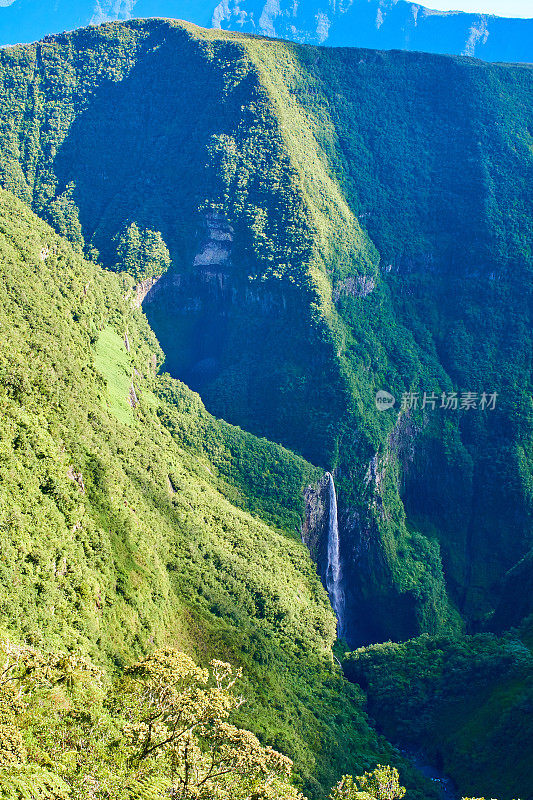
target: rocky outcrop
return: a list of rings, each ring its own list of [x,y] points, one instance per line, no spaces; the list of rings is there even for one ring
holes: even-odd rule
[[[176,311],[186,314],[200,313],[207,308],[213,313],[228,315],[233,308],[240,309],[245,305],[251,306],[261,314],[283,313],[288,309],[288,299],[284,290],[272,291],[262,282],[242,278],[243,268],[236,272],[232,259],[235,231],[223,214],[214,210],[204,213],[199,240],[200,244],[192,260],[191,269],[180,273],[170,270],[162,276],[141,282],[135,289],[137,303],[147,305],[157,300],[158,304],[165,303]]]
[[[132,381],[129,392],[128,401],[131,407],[134,409],[137,407],[139,401],[136,392],[134,385],[133,380]]]
[[[134,303],[135,307],[140,308],[144,301],[150,302],[155,292],[157,285],[161,279],[162,276],[153,276],[142,281],[134,287],[135,296],[134,299]]]
[[[354,3],[321,4],[313,0],[306,4],[295,4],[282,0],[220,0],[212,12],[212,27],[235,30],[302,42],[383,50],[398,49],[436,53],[451,53],[467,55],[490,61],[531,61],[532,55],[531,39],[532,24],[530,19],[515,19],[483,14],[454,11],[435,11],[420,5],[396,0],[370,0]]]
[[[82,494],[85,494],[85,486],[83,477],[82,473],[75,470],[73,466],[69,466],[67,473],[68,478],[76,483],[77,483],[79,489]]]
[[[319,567],[323,563],[327,547],[328,519],[328,479],[326,473],[319,483],[307,487],[304,491],[305,514],[301,532],[302,540],[309,550],[312,557]]]
[[[200,245],[192,262],[192,269],[184,273],[170,271],[161,276],[141,282],[136,288],[136,296],[137,304],[150,304],[157,299],[160,304],[163,297],[165,302],[185,313],[200,312],[206,305],[214,303],[218,305],[235,302],[236,291],[232,281],[231,270],[231,252],[234,233],[224,216],[218,212],[207,212],[204,217]]]
[[[342,296],[365,297],[374,291],[376,284],[374,276],[366,276],[356,275],[350,276],[338,282],[333,289],[333,298],[336,303]]]
[[[193,5],[182,0],[139,0],[78,0],[70,3],[53,0],[34,0],[28,4],[9,0],[0,0],[0,45],[35,40],[58,30],[69,30],[82,25],[98,25],[106,21],[167,16],[189,20],[197,25],[257,34],[300,42],[377,49],[405,49],[441,53],[459,53],[491,61],[528,62],[532,60],[530,19],[509,19],[487,14],[433,11],[418,4],[388,0],[369,0],[365,2],[323,3],[313,0],[304,4],[278,0],[217,0]]]
[[[194,258],[193,265],[196,268],[209,268],[212,272],[215,267],[220,268],[230,262],[232,245],[234,234],[233,228],[229,225],[223,214],[216,212],[208,212],[205,216],[205,236],[200,249]]]
[[[389,639],[406,639],[419,633],[417,600],[410,594],[397,587],[389,552],[384,541],[382,528],[391,526],[390,514],[386,507],[385,492],[390,469],[399,466],[400,471],[407,470],[412,460],[416,440],[419,430],[408,412],[399,414],[383,452],[375,454],[370,460],[361,481],[360,496],[364,499],[360,508],[345,508],[340,491],[338,523],[346,617],[343,636],[351,647]],[[328,473],[320,482],[304,489],[305,517],[302,529],[302,538],[317,566],[322,582],[326,586],[328,523]]]
[[[392,638],[408,638],[417,633],[416,604],[409,595],[403,595],[395,588],[392,571],[386,556],[376,516],[340,507],[338,522],[346,616],[343,636],[351,647]],[[322,583],[326,587],[328,524],[328,477],[327,473],[319,483],[308,487],[304,491],[305,515],[302,531],[302,538],[316,564]],[[373,473],[379,485],[379,467],[377,461],[372,466]]]

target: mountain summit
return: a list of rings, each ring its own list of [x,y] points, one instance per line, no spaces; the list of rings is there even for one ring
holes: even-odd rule
[[[361,47],[380,49],[398,49],[474,56],[489,61],[514,62],[533,62],[533,19],[513,19],[484,14],[433,11],[421,5],[400,0],[350,0],[336,4],[322,0],[307,0],[297,4],[283,0],[134,0],[4,0],[0,4],[0,45],[33,41],[46,35],[87,25],[133,18],[165,17],[183,19],[202,26],[282,38],[303,43]]]
[[[0,638],[34,648],[78,654],[105,669],[108,681],[148,654],[171,645],[204,667],[213,659],[244,668],[246,703],[236,720],[269,746],[293,761],[295,779],[310,800],[324,800],[344,774],[360,775],[379,763],[399,768],[410,800],[437,800],[437,787],[417,773],[396,748],[423,754],[467,796],[530,799],[533,695],[531,588],[533,533],[533,147],[533,69],[527,65],[491,64],[461,56],[305,45],[160,19],[105,23],[0,51],[0,401]],[[36,747],[22,706],[19,730],[4,731],[0,691],[0,755],[14,742],[31,775],[48,766],[83,799],[149,800],[172,796],[156,762],[143,792],[111,792],[98,776],[128,768],[131,727],[108,719],[108,745],[101,744],[99,728],[73,707],[64,724],[92,724],[73,757],[72,726],[59,748]],[[36,695],[36,724],[43,738],[51,727]],[[75,789],[88,774],[104,788],[98,793]],[[86,772],[85,744],[88,738],[99,748]],[[266,796],[208,792],[195,798]]]

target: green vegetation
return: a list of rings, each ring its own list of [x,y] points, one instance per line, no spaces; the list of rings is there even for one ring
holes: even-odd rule
[[[167,270],[171,263],[169,253],[160,233],[149,230],[140,231],[136,224],[132,222],[119,237],[117,247],[117,259],[116,270],[125,271],[138,281],[155,276],[159,276]]]
[[[130,395],[132,384],[131,366],[124,342],[111,326],[107,326],[98,337],[95,348],[95,368],[106,381],[105,403],[109,408],[110,412],[124,425],[132,425],[134,420]]]
[[[235,712],[245,702],[237,693],[242,675],[229,664],[214,659],[208,668],[199,668],[190,657],[173,648],[161,648],[129,667],[111,683],[88,660],[64,653],[51,653],[3,642],[0,651],[3,668],[0,678],[0,789],[5,800],[39,796],[43,800],[85,800],[89,797],[119,800],[158,800],[170,796],[186,800],[307,800],[290,784],[292,761],[270,747],[263,747],[252,733],[232,724]],[[394,800],[405,795],[397,769],[380,765],[374,770],[354,778],[345,775],[331,793],[331,800]]]
[[[276,800],[304,800],[290,783],[291,761],[270,747],[262,747],[255,736],[228,721],[243,701],[232,691],[240,675],[227,663],[214,660],[209,669],[200,669],[187,655],[169,648],[157,651],[128,668],[120,679],[106,686],[101,673],[88,661],[71,655],[46,653],[27,646],[19,647],[4,643],[1,654],[3,667],[0,700],[0,787],[4,798],[11,800],[37,796],[46,800],[106,797],[115,800],[154,800],[171,796],[185,800],[247,800],[251,797]]]
[[[465,58],[305,47],[154,19],[88,29],[0,52],[0,180],[91,257],[140,279],[167,271],[146,311],[165,353],[167,369],[199,392],[211,413],[282,444],[324,468],[335,470],[344,528],[351,643],[460,631],[463,622],[477,624],[495,608],[494,586],[531,547],[532,437],[530,323],[531,249],[531,68],[481,64]],[[404,392],[431,393],[498,392],[497,408],[489,413],[417,409],[379,413],[373,399],[380,388],[392,390],[399,404]],[[225,222],[231,251],[225,260],[213,245],[205,265],[195,261],[206,240],[206,218],[215,212]]]
[[[201,668],[185,653],[169,647],[158,649],[127,668],[111,682],[88,659],[66,653],[52,653],[3,641],[0,646],[0,789],[5,800],[39,797],[45,800],[85,800],[89,797],[119,800],[158,800],[170,796],[186,800],[306,800],[291,783],[292,761],[271,747],[264,747],[252,733],[233,724],[236,711],[245,703],[237,691],[243,674],[224,661],[212,660],[208,668]],[[398,800],[406,795],[396,768],[380,765],[356,778],[345,774],[332,790],[329,800]]]
[[[325,593],[298,533],[303,515],[302,488],[322,473],[281,447],[214,420],[204,409],[198,396],[169,377],[154,375],[162,353],[140,310],[132,303],[131,278],[106,272],[81,257],[12,195],[0,192],[0,333],[7,346],[0,353],[0,506],[2,635],[21,645],[90,660],[102,673],[104,684],[138,658],[157,647],[176,646],[203,665],[218,657],[246,671],[241,687],[247,703],[236,711],[235,721],[293,760],[295,779],[309,797],[323,797],[342,772],[359,773],[384,760],[399,764],[415,799],[424,797],[423,781],[367,723],[359,690],[346,682],[330,655],[336,627]],[[44,785],[53,772],[46,758],[27,767]],[[134,374],[137,406],[124,405]],[[130,351],[123,345],[126,330]]]
[[[399,775],[397,770],[388,766],[379,765],[376,769],[354,779],[352,776],[344,776],[334,789],[329,800],[370,800],[374,798],[378,800],[393,800],[404,797],[406,789],[399,784]]]
[[[421,750],[467,793],[479,792],[506,798],[529,797],[531,792],[530,755],[533,739],[529,718],[533,693],[533,657],[530,622],[500,638],[487,634],[452,639],[423,636],[404,643],[385,643],[358,650],[347,655],[344,666],[347,677],[361,686],[367,694],[367,710],[388,737],[416,751]],[[497,757],[505,751],[505,770]]]
[[[34,647],[79,653],[101,668],[108,681],[156,647],[176,646],[204,667],[215,657],[244,668],[247,704],[235,710],[235,721],[294,762],[294,784],[310,798],[323,798],[342,775],[372,773],[378,763],[398,765],[408,798],[430,798],[432,790],[365,718],[364,691],[347,683],[332,661],[335,621],[312,562],[300,541],[304,488],[334,470],[339,500],[349,646],[419,637],[355,652],[345,668],[368,691],[368,709],[388,737],[428,748],[464,787],[503,796],[525,791],[525,769],[517,742],[531,736],[521,703],[529,703],[522,663],[529,663],[527,632],[501,639],[462,636],[463,631],[519,625],[529,606],[516,606],[512,587],[529,585],[533,517],[533,392],[531,373],[532,107],[530,67],[489,66],[463,58],[303,47],[158,20],[107,25],[0,51],[0,183],[56,229],[37,219],[13,195],[1,193],[0,355],[1,473],[0,473],[1,600],[3,633]],[[498,392],[495,410],[439,409],[441,394]],[[144,306],[161,346],[137,306],[135,283],[164,273]],[[380,412],[374,402],[377,389],[395,393],[395,410]],[[429,698],[434,691],[443,716],[441,741]],[[403,394],[418,394],[419,404],[399,409]],[[36,765],[43,785],[52,779],[46,763]],[[424,392],[434,393],[436,408],[421,408]],[[395,707],[381,699],[381,686],[390,685]],[[363,791],[364,780],[345,781],[349,790]],[[465,705],[464,685],[473,685],[472,706]],[[498,777],[495,767],[505,758],[512,766]],[[485,724],[498,711],[498,726]]]

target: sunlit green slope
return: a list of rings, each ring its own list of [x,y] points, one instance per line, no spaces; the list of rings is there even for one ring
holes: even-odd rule
[[[345,682],[331,659],[335,620],[309,555],[299,539],[303,486],[322,475],[312,466],[282,448],[214,419],[205,411],[198,396],[179,383],[154,374],[162,353],[141,312],[134,306],[131,280],[108,273],[80,257],[18,200],[0,191],[0,510],[2,635],[36,645],[86,654],[108,671],[133,661],[136,655],[170,642],[203,661],[221,656],[245,667],[247,703],[241,717],[265,739],[291,756],[310,796],[321,796],[344,769],[360,770],[379,760],[399,758],[370,728],[361,709],[362,696]]]
[[[213,413],[291,448],[322,467],[337,470],[350,637],[353,643],[459,629],[459,615],[473,625],[494,609],[501,577],[531,548],[531,174],[532,69],[422,54],[316,49],[157,20],[104,25],[0,53],[2,181],[79,247],[100,255],[105,265],[152,275],[166,246],[173,263],[144,306],[164,349],[168,369],[198,391]],[[441,409],[441,396],[498,393],[495,411]],[[379,413],[374,396],[382,388],[396,395],[394,409]],[[403,394],[416,395],[418,407],[399,411]],[[438,400],[422,409],[424,393]]]

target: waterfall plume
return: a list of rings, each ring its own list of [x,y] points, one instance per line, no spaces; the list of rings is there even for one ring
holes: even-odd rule
[[[329,595],[331,604],[337,618],[337,634],[340,638],[344,631],[344,593],[342,587],[342,567],[340,557],[340,552],[337,505],[335,486],[332,474],[327,473],[329,480],[328,490],[329,494],[329,511],[327,555],[326,587]]]

